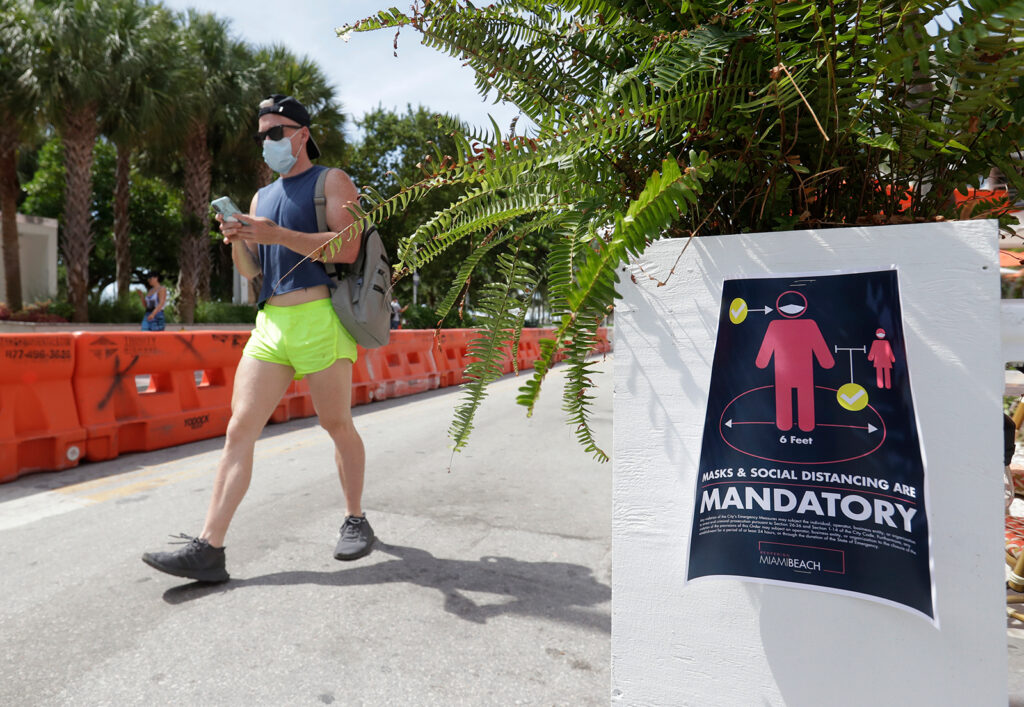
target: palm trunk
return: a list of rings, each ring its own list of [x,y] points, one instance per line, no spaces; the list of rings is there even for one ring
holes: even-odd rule
[[[259,186],[262,187],[271,183],[274,179],[274,173],[266,163],[260,160],[257,173],[258,175]]]
[[[20,263],[19,235],[17,228],[17,199],[19,188],[17,177],[16,149],[18,141],[17,129],[6,129],[0,135],[0,217],[2,217],[2,241],[3,263],[6,288],[6,302],[12,313],[23,309]]]
[[[114,196],[114,237],[117,293],[119,298],[126,298],[129,293],[131,277],[130,218],[129,213],[130,191],[130,164],[131,148],[123,144],[116,144],[117,153]]]
[[[201,301],[209,301],[211,297],[210,283],[212,276],[212,256],[208,234],[204,232],[202,239],[197,239],[197,249],[201,247],[203,252],[197,253],[198,257],[197,262],[199,269],[197,283],[197,298]]]
[[[74,111],[68,110],[64,117],[64,141],[66,169],[65,220],[62,247],[66,268],[69,300],[74,309],[73,322],[88,322],[89,258],[92,249],[91,216],[93,150],[97,134],[96,110],[93,106]]]
[[[200,292],[199,281],[204,271],[204,261],[206,261],[205,272],[209,272],[209,250],[208,245],[209,219],[209,202],[212,161],[206,138],[206,125],[198,121],[194,121],[184,147],[185,193],[184,205],[185,231],[182,238],[180,264],[178,312],[182,322],[190,324],[194,322],[195,305]]]

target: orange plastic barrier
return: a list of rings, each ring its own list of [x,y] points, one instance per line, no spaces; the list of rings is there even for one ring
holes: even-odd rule
[[[223,435],[230,417],[230,400],[235,370],[249,332],[149,332],[75,333],[75,368],[73,384],[79,417],[88,434],[85,457],[91,460],[111,459],[124,452],[147,451]]]
[[[612,351],[612,344],[608,328],[606,327],[599,327],[597,331],[597,340],[592,352],[597,353],[606,353]],[[534,332],[539,340],[549,340],[554,338],[554,328],[539,328],[541,329],[522,330],[525,338],[527,331]],[[558,350],[553,358],[553,364],[565,360],[567,357],[564,350]],[[540,355],[539,342],[536,354],[532,357],[535,361]],[[524,367],[522,363],[519,366]]]
[[[307,418],[316,414],[312,401],[307,381],[304,379],[299,381],[292,381],[282,397],[270,418],[270,422],[280,423],[295,419]]]
[[[133,332],[0,335],[0,483],[30,471],[63,469],[76,465],[81,457],[91,460],[108,460],[126,452],[146,451],[222,435],[230,418],[230,402],[235,370],[249,332]],[[352,405],[464,383],[469,344],[478,334],[472,329],[394,331],[388,347],[361,352],[353,368]],[[293,382],[270,418],[276,422],[315,415],[307,381]],[[550,329],[525,329],[521,335],[517,360],[519,370],[531,368],[540,354],[540,340],[554,332]],[[601,328],[595,352],[612,350],[607,328]],[[513,370],[510,346],[505,352],[504,372]]]
[[[996,218],[1001,215],[1013,213],[1023,216],[1020,209],[1015,208],[1017,201],[1014,194],[1005,189],[988,190],[972,188],[967,188],[967,195],[958,191],[954,192],[955,203],[961,210],[961,218],[967,219],[971,217],[978,218],[984,215],[990,218]],[[987,210],[982,213],[976,212],[975,207],[980,204],[984,204]]]
[[[375,376],[371,358],[368,350],[358,346],[358,357],[356,362],[353,366],[352,379],[352,406],[368,403],[374,400],[383,399],[386,395],[385,387],[379,376]]]
[[[422,392],[440,387],[441,375],[432,355],[433,335],[432,330],[396,330],[391,332],[390,342],[387,346],[369,351],[367,358],[375,381],[383,384],[383,397],[392,398]]]
[[[521,332],[519,342],[517,360],[519,371],[521,371],[534,368],[534,362],[539,358],[541,353],[539,344],[540,338],[540,330],[532,328],[524,328]]]
[[[457,330],[446,330],[461,332],[464,337],[465,344],[462,353],[462,371],[470,363],[478,360],[476,356],[470,355],[469,348],[474,341],[482,336],[481,330],[471,329],[459,329]],[[500,354],[500,363],[502,374],[508,374],[514,371],[511,340],[511,332],[506,332],[507,340]],[[460,380],[464,380],[464,375]],[[519,359],[521,366],[521,359]]]
[[[86,444],[86,432],[80,423],[75,404],[72,382],[75,359],[74,342],[71,334],[27,334],[0,335],[0,482],[10,481],[23,474],[35,471],[63,470],[77,465]]]
[[[550,328],[540,328],[535,330],[538,336],[538,349],[539,347],[539,342],[543,340],[552,340],[554,337],[555,329],[548,327]],[[556,363],[564,360],[566,356],[563,350],[558,350],[552,358],[552,363]]]
[[[516,366],[513,361],[513,356],[511,336],[511,331],[505,333],[508,337],[503,347],[501,355],[502,370],[504,374],[508,374],[512,373],[516,370]],[[519,364],[517,360],[515,364]]]
[[[465,368],[474,358],[468,354],[469,343],[478,336],[478,331],[470,329],[445,329],[438,333],[432,350],[441,376],[441,387],[462,384],[465,380]],[[520,338],[517,360],[519,370],[526,370],[534,367],[534,363],[541,355],[540,341],[545,338],[553,338],[554,328],[523,328]],[[595,352],[606,352],[611,350],[611,344],[605,327],[598,329],[598,344],[595,348]],[[503,353],[502,369],[505,374],[513,372],[510,343]],[[553,358],[554,364],[566,358],[565,353],[559,350]]]
[[[432,354],[440,374],[440,387],[445,387],[458,385],[465,381],[465,368],[469,361],[467,349],[473,331],[466,329],[445,329],[439,331],[433,342]]]

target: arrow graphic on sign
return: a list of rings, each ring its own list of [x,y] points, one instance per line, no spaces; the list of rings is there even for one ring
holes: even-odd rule
[[[826,427],[831,427],[866,430],[870,434],[878,430],[879,429],[870,423],[866,426],[844,425],[821,423],[817,423],[817,426]]]
[[[735,425],[774,425],[777,424],[773,421],[733,421],[731,418],[724,423],[727,427],[731,428]]]
[[[865,430],[870,434],[879,429],[870,423],[865,426],[849,425],[822,423],[818,423],[815,426]],[[723,424],[730,429],[735,425],[775,425],[775,421],[736,421],[729,419]]]
[[[743,323],[750,312],[758,312],[763,314],[767,314],[775,310],[770,307],[766,306],[759,308],[749,309],[746,301],[738,297],[731,301],[728,310],[729,321],[733,324],[738,325]]]

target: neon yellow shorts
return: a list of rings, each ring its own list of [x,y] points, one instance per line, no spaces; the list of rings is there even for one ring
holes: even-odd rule
[[[296,305],[281,307],[267,304],[257,314],[256,323],[249,340],[243,350],[243,354],[261,360],[288,366],[295,370],[294,380],[301,380],[305,375],[323,370],[334,364],[337,359],[345,358],[355,362],[357,358],[356,342],[340,323],[329,298]]]

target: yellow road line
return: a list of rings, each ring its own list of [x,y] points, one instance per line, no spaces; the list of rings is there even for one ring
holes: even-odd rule
[[[161,477],[146,479],[98,492],[85,494],[82,498],[92,504],[130,496],[155,489],[168,484],[196,477],[209,472],[209,467],[191,467],[191,468],[178,471]]]
[[[56,493],[86,501],[91,504],[127,497],[155,489],[170,484],[201,476],[214,471],[213,465],[194,466],[166,473],[166,468],[178,462],[167,462],[125,475],[117,475],[83,482],[52,490]],[[330,443],[330,438],[325,435],[324,438],[285,442],[271,446],[257,444],[257,454],[271,456],[317,443]]]

